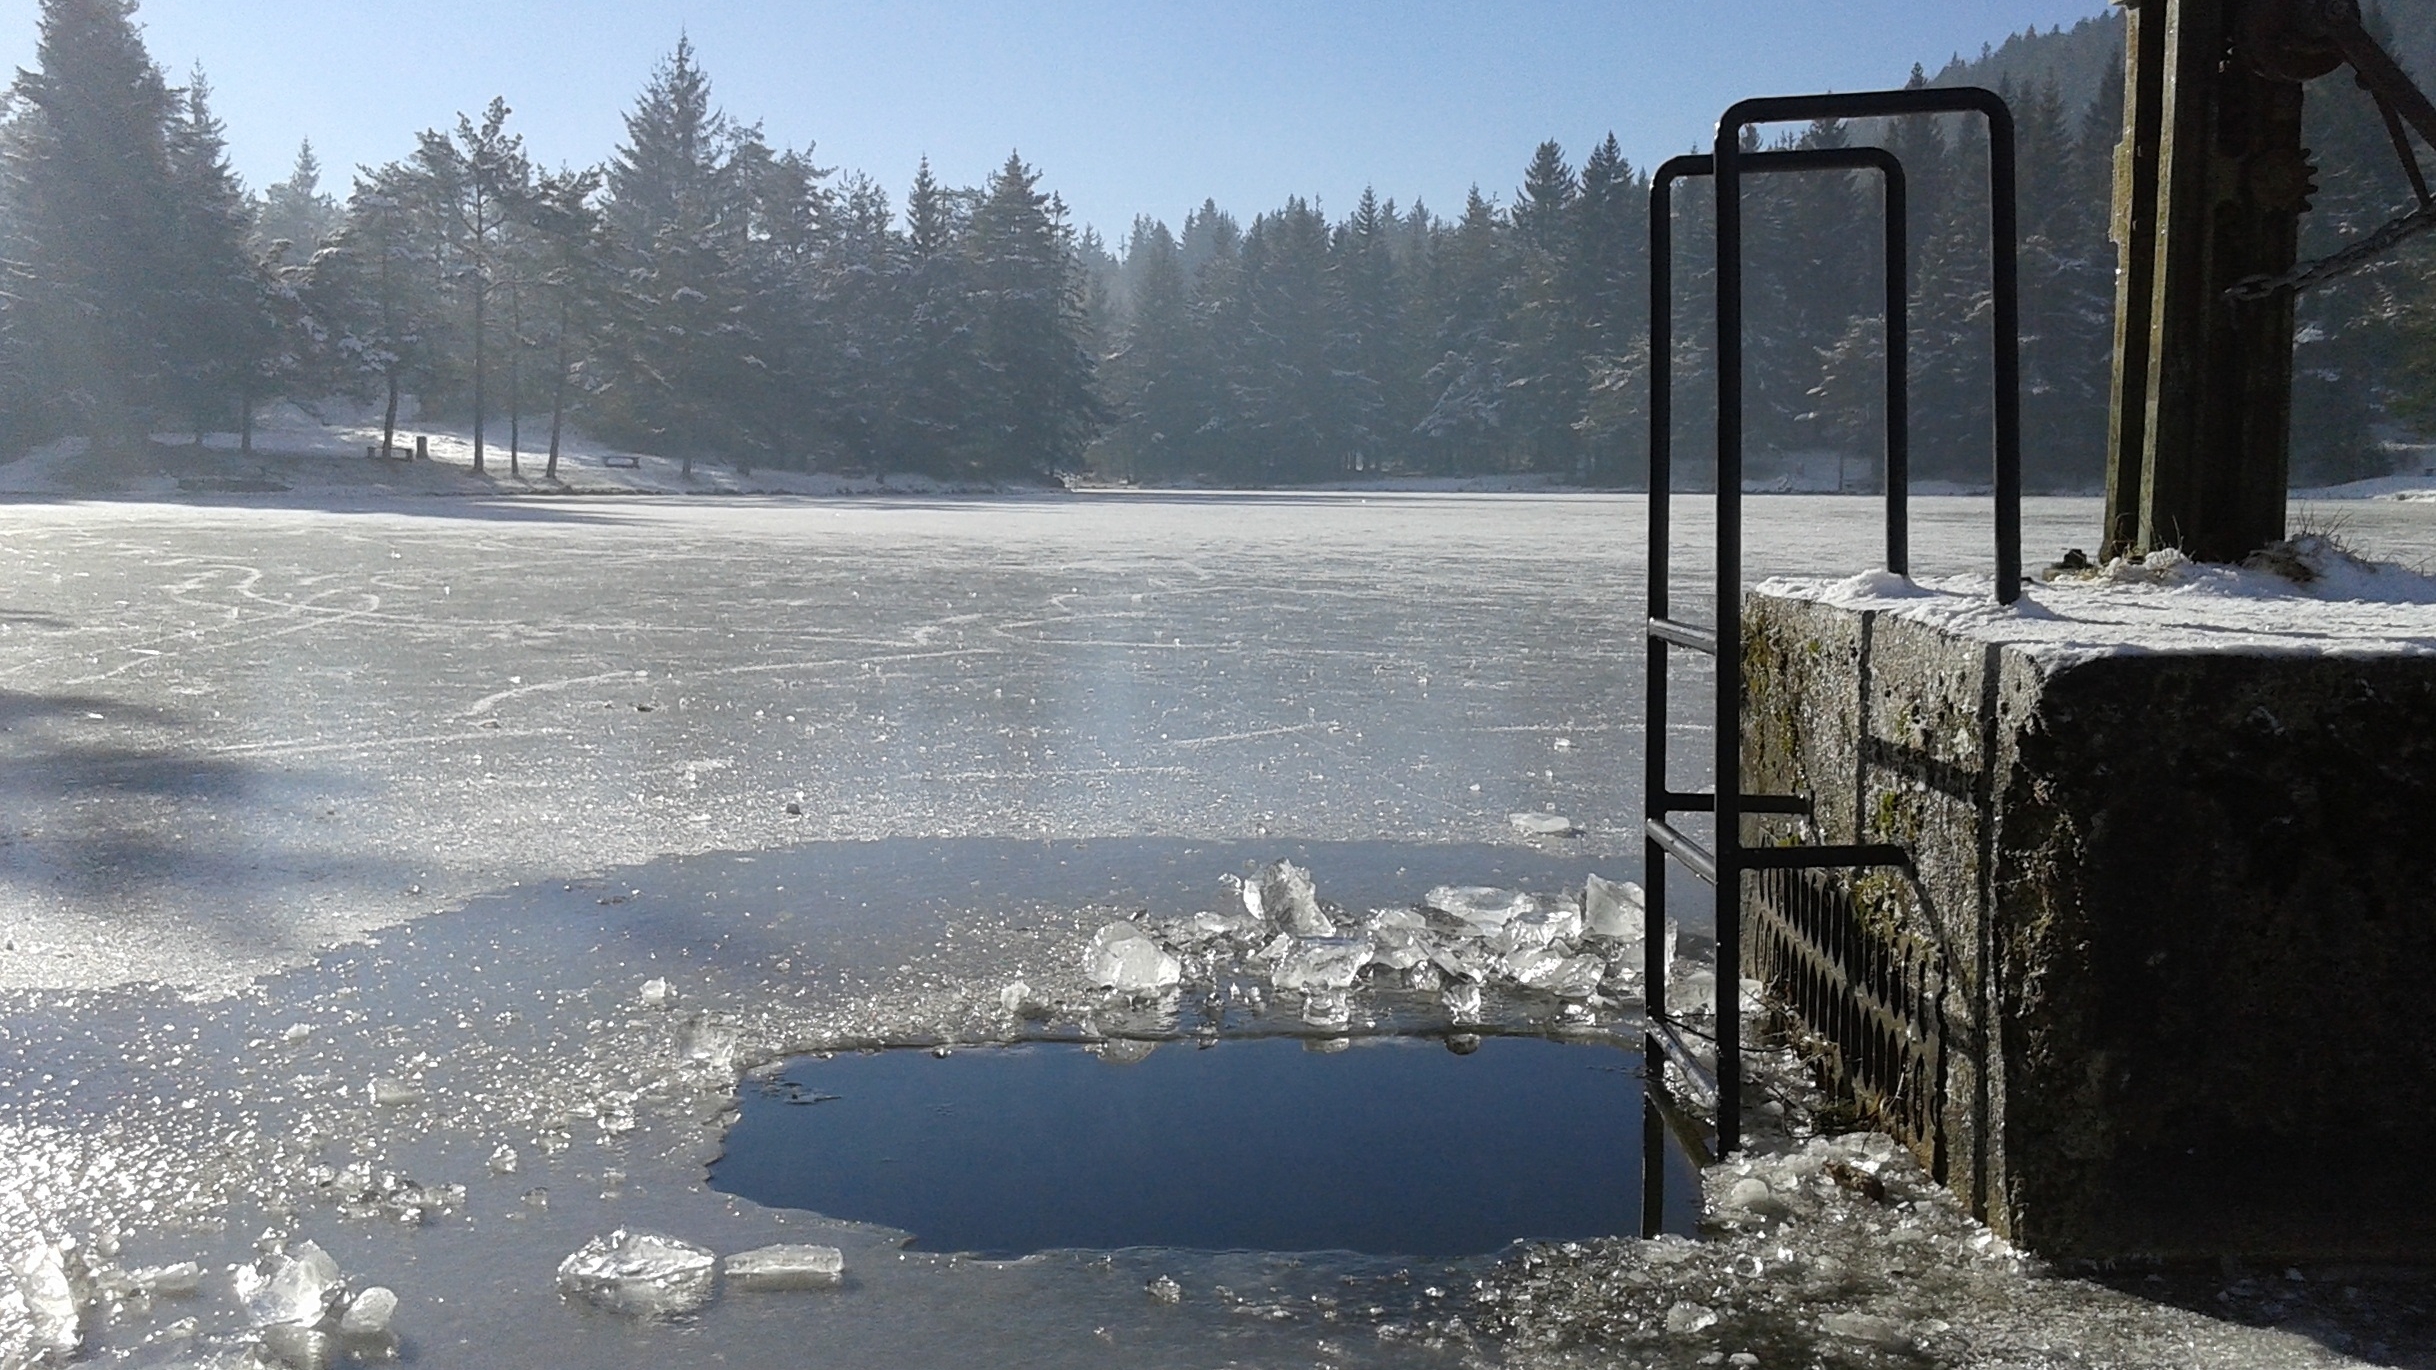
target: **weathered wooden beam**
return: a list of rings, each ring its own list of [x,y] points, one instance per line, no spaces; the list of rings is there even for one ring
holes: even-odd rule
[[[2235,56],[2232,0],[2135,0],[2127,56],[2127,134],[2118,165],[2116,219],[2122,258],[2106,540],[2110,551],[2138,553],[2171,546],[2201,560],[2235,561],[2284,536],[2290,441],[2293,306],[2291,293],[2238,301],[2229,292],[2246,279],[2285,273],[2295,262],[2299,217],[2311,192],[2311,168],[2301,142],[2302,90],[2298,82],[2261,75]]]

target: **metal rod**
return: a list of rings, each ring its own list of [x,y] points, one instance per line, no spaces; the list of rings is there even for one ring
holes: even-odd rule
[[[1645,834],[1650,841],[1681,862],[1696,876],[1711,883],[1716,881],[1717,867],[1711,852],[1678,830],[1663,818],[1652,817],[1645,819]],[[1663,952],[1656,949],[1645,949],[1645,956],[1663,958]],[[1645,891],[1645,904],[1649,902]]]
[[[1648,624],[1651,637],[1657,642],[1674,644],[1711,655],[1716,654],[1717,646],[1715,634],[1712,630],[1667,619],[1653,617]]]

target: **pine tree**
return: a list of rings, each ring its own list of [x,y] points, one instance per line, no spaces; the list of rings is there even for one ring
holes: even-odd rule
[[[1424,375],[1432,403],[1418,425],[1435,469],[1445,474],[1496,469],[1508,416],[1505,409],[1507,354],[1504,299],[1508,252],[1502,216],[1475,186],[1469,193],[1463,215],[1445,231],[1431,259],[1431,278],[1424,305],[1430,324],[1426,345],[1432,360]]]
[[[321,190],[321,166],[309,140],[301,144],[290,177],[267,187],[255,204],[255,250],[267,254],[275,243],[288,243],[287,260],[306,262],[341,225],[344,215],[335,200]]]
[[[531,170],[519,136],[505,132],[511,111],[502,99],[493,99],[479,124],[460,114],[454,137],[432,129],[421,134],[413,162],[416,175],[408,190],[440,246],[443,278],[464,309],[469,325],[464,342],[473,425],[474,470],[485,470],[493,297],[506,268],[507,242],[511,227],[530,194]]]
[[[152,411],[169,398],[178,217],[168,138],[179,108],[134,25],[135,0],[43,0],[36,70],[20,73],[13,92],[23,109],[1,167],[13,236],[0,255],[12,265],[12,308],[32,386],[54,394],[64,420],[85,425],[98,446],[135,450],[145,443]]]
[[[681,37],[675,52],[656,69],[626,121],[627,137],[606,169],[607,217],[626,267],[628,312],[619,335],[620,409],[631,435],[677,454],[688,477],[698,455],[722,449],[741,465],[754,441],[749,409],[768,400],[766,373],[757,365],[761,341],[752,330],[752,270],[746,254],[759,175],[773,160],[756,127],[736,124],[712,104],[710,79],[695,60],[690,41]]]
[[[356,183],[341,227],[313,257],[302,284],[303,311],[318,342],[321,382],[338,393],[359,395],[374,387],[384,400],[380,453],[385,458],[395,454],[401,400],[408,386],[424,387],[433,373],[427,330],[441,305],[438,253],[417,210],[421,176],[415,167],[395,163],[366,173]]]
[[[985,188],[966,234],[966,251],[973,264],[976,332],[990,384],[981,400],[998,472],[1044,478],[1073,468],[1105,422],[1106,411],[1096,389],[1096,363],[1087,346],[1082,291],[1061,204],[1039,188],[1039,174],[1013,152]]]
[[[223,128],[209,108],[209,85],[198,70],[186,90],[177,93],[182,116],[172,124],[166,139],[174,209],[166,264],[173,310],[166,322],[170,342],[169,385],[191,423],[198,449],[212,421],[236,408],[245,448],[250,451],[252,410],[257,396],[275,381],[280,329],[269,272],[248,250],[254,220],[246,196],[228,163]]]

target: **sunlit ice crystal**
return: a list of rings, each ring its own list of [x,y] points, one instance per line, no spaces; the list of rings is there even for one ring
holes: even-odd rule
[[[343,1277],[337,1262],[315,1243],[307,1240],[284,1252],[271,1253],[255,1266],[239,1268],[234,1277],[236,1295],[256,1325],[318,1326],[343,1290]]]
[[[838,1248],[818,1245],[778,1244],[730,1255],[723,1262],[724,1274],[731,1284],[743,1289],[780,1290],[819,1288],[839,1284],[843,1274],[843,1255]]]
[[[1351,987],[1372,958],[1375,950],[1374,944],[1366,937],[1340,938],[1331,937],[1307,939],[1282,961],[1273,975],[1272,982],[1278,990],[1343,990]]]
[[[362,1291],[348,1304],[340,1320],[339,1330],[349,1337],[379,1337],[388,1333],[398,1302],[396,1294],[385,1287],[373,1286]]]
[[[1587,878],[1584,897],[1584,929],[1589,936],[1631,941],[1644,939],[1646,930],[1644,890],[1631,881],[1613,882],[1594,874]]]
[[[1107,924],[1095,934],[1083,961],[1086,974],[1095,985],[1132,994],[1150,993],[1176,986],[1182,978],[1182,964],[1135,924],[1121,920]]]
[[[698,1310],[712,1301],[718,1260],[712,1251],[668,1236],[620,1228],[604,1237],[595,1237],[561,1263],[557,1277],[562,1292],[617,1313],[650,1318],[674,1316]]]
[[[82,1343],[81,1305],[68,1265],[70,1250],[39,1240],[9,1259],[8,1266],[17,1287],[12,1291],[0,1288],[0,1325],[16,1320],[8,1317],[11,1312],[23,1320],[30,1335],[26,1338],[37,1356],[72,1356]]]
[[[1538,909],[1538,902],[1533,896],[1521,892],[1487,887],[1445,887],[1433,888],[1424,899],[1427,907],[1462,925],[1476,935],[1487,935],[1502,928],[1513,919]]]
[[[1310,872],[1290,862],[1278,861],[1265,870],[1256,886],[1247,882],[1245,897],[1246,909],[1283,931],[1300,936],[1332,936],[1338,928],[1321,906]]]

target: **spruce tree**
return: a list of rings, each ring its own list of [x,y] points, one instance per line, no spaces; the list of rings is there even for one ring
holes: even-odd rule
[[[984,190],[966,234],[966,249],[975,273],[975,323],[989,384],[982,401],[997,473],[1042,478],[1076,468],[1081,454],[1105,423],[1106,411],[1096,389],[1096,362],[1087,347],[1082,291],[1061,204],[1039,188],[1039,173],[1012,152]]]
[[[29,382],[57,397],[65,421],[85,426],[98,446],[134,451],[145,445],[153,411],[169,398],[175,332],[178,217],[168,144],[178,104],[146,51],[134,20],[135,0],[43,0],[36,69],[20,73],[13,92],[24,111],[5,146],[4,195],[13,207],[4,255],[13,273],[11,314],[22,335]]]
[[[301,144],[289,178],[266,187],[255,206],[255,242],[257,251],[267,253],[275,243],[288,243],[287,260],[306,262],[341,225],[344,215],[335,200],[321,189],[321,166],[309,139]]]

